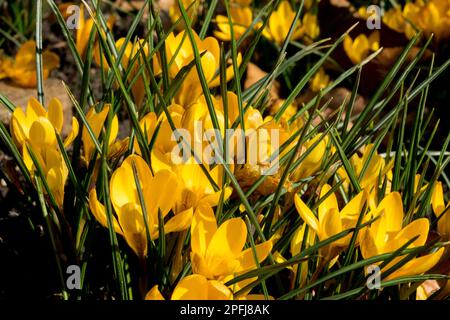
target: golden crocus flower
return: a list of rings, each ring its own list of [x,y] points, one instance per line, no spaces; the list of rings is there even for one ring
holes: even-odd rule
[[[140,121],[140,126],[146,140],[150,143],[157,127],[159,125],[158,133],[155,139],[153,147],[151,151],[151,166],[153,171],[156,172],[163,169],[170,169],[173,167],[172,158],[172,152],[177,145],[176,139],[172,139],[172,135],[175,138],[172,128],[165,113],[162,113],[158,118],[155,113],[151,112],[145,115]],[[168,107],[169,115],[173,122],[174,126],[178,129],[182,128],[181,123],[185,109],[179,105],[173,104]],[[141,151],[137,140],[134,140],[134,147],[136,151],[140,156]]]
[[[203,72],[210,88],[217,87],[220,83],[219,68],[220,70],[220,47],[218,41],[213,37],[207,37],[201,40],[194,30],[192,30],[199,53],[202,54],[201,61]],[[173,33],[169,34],[165,42],[166,45],[167,59],[171,64],[169,71],[170,77],[175,78],[179,71],[184,67],[190,64],[194,58],[194,51],[186,31],[183,31],[175,36]],[[184,107],[186,107],[195,102],[203,93],[196,67],[194,65],[188,73],[174,99],[174,102]],[[234,75],[233,66],[228,66],[226,70],[226,76],[228,82]],[[237,63],[240,64],[243,56],[239,53],[237,57]]]
[[[324,69],[320,68],[319,70],[313,77],[310,81],[310,87],[313,92],[317,92],[322,89],[326,88],[330,83],[330,79],[329,75],[326,74]]]
[[[88,14],[88,17],[85,17],[84,8],[83,4],[80,6],[78,22],[76,33],[76,48],[79,54],[83,59],[86,54],[86,52],[89,41],[90,35],[94,26],[94,21]],[[115,20],[114,16],[110,16],[107,21],[107,25],[108,29],[112,29]],[[94,52],[99,50],[99,45],[96,41],[94,44]]]
[[[123,235],[128,244],[139,257],[145,257],[147,253],[147,235],[146,222],[151,240],[159,238],[159,210],[163,218],[167,217],[175,203],[176,195],[179,191],[179,183],[176,175],[169,170],[160,170],[154,176],[145,161],[137,155],[131,155],[125,159],[122,164],[113,174],[110,181],[110,197],[117,219],[113,217],[113,224],[116,232]],[[191,223],[192,215],[186,214],[177,214],[165,222],[164,227],[165,233],[177,232],[187,229]],[[108,226],[105,208],[97,199],[96,192],[94,188],[90,193],[89,198],[90,209],[95,217],[104,227]],[[133,167],[135,167],[143,197],[144,204],[141,204]],[[145,205],[145,217],[142,206]]]
[[[418,30],[422,30],[427,38],[432,34],[434,34],[437,40],[449,39],[450,35],[450,0],[434,0],[426,1],[418,0],[416,1],[406,3],[403,9],[399,8],[391,8],[383,17],[383,22],[392,29],[398,32],[403,33],[409,38],[412,38]]]
[[[14,58],[15,59],[5,58],[0,66],[2,70],[0,70],[0,79],[4,78],[8,78],[16,85],[26,88],[33,88],[37,86],[36,73],[36,42],[31,40],[22,44]],[[44,80],[48,78],[51,71],[59,66],[60,60],[57,55],[45,49],[42,54],[43,64],[43,76]]]
[[[203,205],[214,207],[219,203],[222,190],[215,191],[212,185],[200,165],[195,163],[193,157],[189,162],[184,164],[179,164],[174,166],[174,171],[180,179],[180,188],[181,190],[175,204],[175,212],[179,213],[189,209],[192,215],[195,209]],[[204,165],[209,174],[219,187],[221,184],[222,169],[220,165],[216,166],[210,171],[207,164]],[[231,187],[226,187],[224,191],[224,201],[230,197],[232,191]]]
[[[383,184],[383,179],[387,178],[386,192],[390,192],[390,183],[392,179],[392,172],[391,170],[394,164],[393,159],[388,163],[386,163],[384,158],[375,150],[371,157],[372,150],[375,146],[372,144],[367,144],[362,150],[362,156],[355,154],[350,158],[350,162],[357,178],[358,178],[360,187],[368,192],[369,196],[369,205],[372,210],[376,207],[378,200],[377,192],[378,188],[376,188],[379,181]],[[345,169],[341,167],[337,172],[344,181],[343,186],[347,189],[350,184],[350,180]],[[361,173],[366,166],[364,174]],[[371,155],[370,161],[369,163],[369,158]]]
[[[60,150],[56,135],[60,135],[63,127],[63,109],[60,101],[55,98],[51,100],[48,106],[48,112],[36,99],[30,98],[25,113],[20,106],[14,110],[11,120],[11,133],[15,142],[21,149],[26,167],[33,175],[36,169],[28,148],[29,147],[37,159],[52,193],[58,205],[62,206],[64,195],[64,186],[68,175],[68,171]],[[73,116],[72,121],[72,130],[66,138],[64,142],[64,147],[68,147],[73,141],[77,135],[79,128],[77,120]]]
[[[362,211],[367,200],[366,192],[362,191],[346,204],[342,210],[339,210],[336,196],[333,192],[319,204],[318,213],[317,218],[296,193],[294,198],[297,211],[305,222],[318,237],[321,242],[341,232],[355,227]],[[351,238],[351,233],[325,247],[322,252],[326,259],[333,259],[340,251],[348,246]],[[332,188],[326,184],[321,189],[320,197],[323,198]]]
[[[194,23],[197,17],[197,14],[200,2],[199,0],[181,0],[183,7],[192,23]],[[175,0],[173,4],[169,9],[169,15],[172,22],[175,23],[178,19],[182,19],[181,20],[177,26],[177,29],[180,30],[184,28],[185,24],[181,14],[181,11],[177,0]]]
[[[323,137],[319,134],[307,141],[302,149],[302,154],[311,148],[313,149],[303,160],[297,168],[292,174],[291,180],[296,181],[309,177],[316,173],[320,168],[324,160],[325,155],[327,152],[327,148],[329,140],[328,136]]]
[[[296,13],[292,8],[289,1],[283,0],[275,11],[272,12],[267,25],[263,33],[264,36],[271,41],[273,41],[279,45],[282,45],[288,34],[295,17]],[[297,21],[295,29],[290,40],[295,40],[305,36],[310,39],[316,39],[320,32],[316,14],[315,15],[308,12],[303,16],[302,21]],[[258,23],[256,27],[260,27],[262,23]]]
[[[377,255],[396,251],[414,237],[419,236],[416,240],[407,247],[414,248],[422,246],[426,243],[429,231],[429,221],[425,218],[420,218],[403,227],[404,214],[401,196],[398,192],[394,192],[387,195],[380,203],[376,209],[371,211],[365,218],[366,221],[373,218],[380,217],[369,226],[363,229],[361,234],[360,243],[361,252],[364,259],[366,259]],[[399,277],[423,274],[432,268],[440,259],[445,249],[441,247],[438,251],[410,260],[401,267],[389,275],[384,280],[394,279]],[[401,260],[405,256],[401,256],[396,258],[385,267],[382,272],[393,266]]]
[[[352,62],[352,63],[357,64],[363,61],[369,54],[371,52],[375,51],[379,49],[380,39],[380,35],[378,31],[374,31],[368,38],[365,34],[359,34],[354,40],[348,35],[345,37],[343,45],[346,53],[349,58]]]
[[[86,113],[86,118],[97,140],[100,136],[111,106],[110,104],[106,104],[100,112],[96,112],[95,107],[91,107],[87,114]],[[122,153],[127,146],[128,138],[121,140],[116,140],[118,134],[119,128],[118,120],[117,115],[114,115],[111,125],[108,144],[109,145],[108,152],[108,156],[112,157]],[[82,133],[82,138],[84,149],[84,159],[86,163],[90,162],[95,151],[95,145],[86,127],[84,127]]]
[[[222,280],[229,276],[233,277],[244,272],[255,269],[257,265],[252,248],[243,250],[247,237],[247,228],[245,222],[239,218],[233,218],[225,221],[218,228],[217,223],[213,210],[208,206],[200,206],[196,211],[192,220],[191,229],[191,260],[193,272],[204,276],[209,279]],[[272,248],[272,241],[267,241],[255,246],[256,254],[259,264],[268,256]]]
[[[235,40],[240,39],[253,22],[253,16],[251,8],[245,7],[232,6],[230,9],[231,20],[233,24],[233,31]],[[231,41],[231,28],[228,17],[223,15],[216,15],[216,23],[219,30],[213,32],[216,37],[224,41]]]

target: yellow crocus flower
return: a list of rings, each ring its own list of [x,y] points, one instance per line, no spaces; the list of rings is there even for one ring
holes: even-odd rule
[[[403,222],[404,216],[402,200],[399,192],[394,192],[387,195],[380,203],[375,210],[372,210],[365,218],[366,221],[373,218],[380,217],[369,226],[362,231],[360,240],[361,242],[360,247],[363,258],[366,259],[377,255],[396,251],[414,237],[419,236],[408,248],[414,248],[422,246],[426,243],[429,231],[429,221],[425,218],[420,218],[411,222],[407,226],[403,227]],[[385,280],[393,279],[404,276],[418,275],[426,272],[432,268],[440,259],[445,249],[441,247],[438,251],[410,260],[401,267],[389,275]],[[401,256],[396,258],[386,266],[383,270],[387,270],[401,260],[405,256]]]
[[[221,280],[229,276],[233,276],[256,268],[256,263],[254,257],[252,248],[243,250],[247,237],[247,228],[245,222],[240,218],[233,218],[226,221],[218,227],[214,213],[209,206],[200,206],[196,211],[192,220],[191,229],[191,260],[193,272],[204,276],[209,279]],[[267,241],[255,246],[255,248],[259,262],[263,262],[272,249],[272,241]]]
[[[370,52],[375,51],[379,49],[380,39],[380,35],[378,31],[374,31],[368,38],[365,34],[359,34],[354,40],[348,35],[345,37],[343,45],[346,53],[349,58],[352,62],[352,63],[357,64],[361,62],[368,56]]]
[[[302,153],[311,148],[313,149],[303,160],[297,168],[292,174],[291,180],[297,181],[311,176],[317,172],[320,168],[324,160],[324,157],[327,151],[328,142],[329,140],[328,136],[323,137],[323,139],[320,134],[307,141],[302,149]],[[321,140],[317,142],[320,138]]]
[[[111,106],[110,104],[106,104],[100,112],[96,112],[95,107],[91,107],[87,114],[86,113],[86,118],[97,140],[100,136]],[[119,127],[117,115],[114,115],[111,125],[108,144],[109,145],[108,152],[109,150],[108,156],[112,157],[122,153],[127,146],[128,138],[121,140],[116,141],[117,135],[118,135]],[[95,151],[95,145],[87,129],[84,126],[82,133],[82,138],[84,149],[84,159],[86,163],[90,162]]]
[[[282,0],[275,12],[274,10],[269,18],[268,24],[262,34],[268,39],[280,45],[285,41],[295,17],[296,13],[292,8],[288,0]],[[290,40],[296,40],[306,35],[308,38],[313,39],[319,35],[319,28],[317,20],[317,16],[307,12],[303,17],[302,21],[297,21],[295,29]],[[260,27],[262,23],[258,23],[256,27]]]
[[[147,253],[147,231],[137,185],[133,168],[135,166],[138,180],[142,191],[149,234],[152,240],[159,238],[159,210],[163,218],[167,216],[175,204],[176,195],[179,191],[179,183],[176,175],[169,170],[160,170],[154,176],[145,161],[137,155],[131,155],[125,159],[121,166],[113,174],[110,181],[110,196],[113,207],[118,219],[113,218],[114,230],[123,235],[128,244],[139,257],[145,257]],[[164,223],[164,233],[183,231],[189,227],[192,217],[188,214],[177,214]],[[90,193],[89,198],[90,208],[94,216],[104,227],[108,226],[105,208],[97,199],[96,192],[94,188]]]
[[[233,24],[233,30],[235,41],[241,38],[252,23],[253,19],[252,9],[248,7],[231,7],[230,10],[231,20]],[[223,15],[216,15],[216,23],[219,30],[213,32],[216,37],[224,41],[231,41],[231,28],[228,17]]]
[[[158,118],[154,112],[150,112],[143,117],[140,121],[140,126],[148,143],[152,140],[154,133],[159,123],[159,130],[151,152],[151,165],[154,172],[164,169],[170,169],[173,167],[172,158],[172,152],[178,143],[172,136],[174,137],[172,128],[165,113],[162,113]],[[184,108],[179,105],[173,104],[168,107],[169,115],[173,122],[174,126],[178,129],[182,128],[181,124]],[[137,153],[141,155],[141,151],[137,141],[135,139],[134,146]]]
[[[400,33],[404,33],[406,28],[407,23],[404,18],[402,12],[401,8],[392,8],[386,12],[385,13],[382,17],[382,19],[383,23],[387,25],[390,28]]]
[[[37,86],[36,77],[36,42],[31,40],[22,44],[14,58],[15,59],[5,58],[0,66],[2,70],[0,70],[0,79],[4,78],[8,78],[16,85],[26,88],[33,88]],[[44,80],[48,78],[51,71],[59,66],[60,60],[57,55],[45,49],[42,54],[43,64],[43,76]]]
[[[63,108],[61,103],[58,98],[53,98],[49,103],[47,111],[35,98],[29,98],[25,113],[21,107],[17,107],[12,114],[11,123],[11,130],[12,136],[17,145],[21,146],[26,142],[35,137],[34,134],[38,134],[42,133],[44,129],[39,128],[39,129],[32,127],[42,123],[41,127],[49,128],[48,124],[59,134],[61,134],[63,126]],[[79,125],[75,117],[72,117],[72,129],[64,142],[65,147],[69,146],[73,141],[78,133]],[[51,143],[56,145],[56,138],[52,139]],[[34,140],[38,143],[39,139]],[[46,124],[42,124],[44,120]],[[42,144],[45,140],[41,140]]]
[[[68,170],[61,154],[57,140],[56,134],[60,135],[63,127],[63,114],[61,102],[55,98],[51,100],[48,106],[48,112],[36,99],[30,98],[25,113],[20,106],[14,110],[11,120],[11,133],[15,142],[21,149],[26,167],[33,175],[36,169],[28,148],[29,146],[37,159],[57,204],[62,206],[64,195],[64,187],[68,174]],[[72,120],[72,130],[66,138],[64,142],[64,147],[68,147],[77,136],[79,128],[77,120],[73,117]]]
[[[180,181],[180,192],[175,204],[175,212],[179,213],[189,209],[192,215],[196,208],[203,205],[207,205],[214,208],[219,203],[222,190],[216,191],[214,189],[200,165],[195,163],[193,157],[187,164],[179,164],[174,166],[174,171],[177,175]],[[205,166],[212,178],[218,185],[221,185],[221,171],[222,169],[220,165],[216,166],[210,171],[207,164]],[[224,189],[224,201],[230,197],[232,190],[230,186]]]
[[[350,162],[354,171],[359,180],[360,187],[369,192],[369,204],[372,209],[376,207],[377,199],[377,189],[376,187],[379,180],[382,184],[385,177],[388,179],[387,189],[388,193],[390,189],[390,182],[392,178],[392,174],[391,169],[394,164],[393,160],[386,164],[385,159],[375,150],[369,162],[369,158],[374,147],[374,144],[367,144],[362,150],[362,156],[355,154],[350,158]],[[344,186],[347,190],[350,184],[350,180],[345,169],[341,167],[337,171],[340,177],[344,179]],[[363,175],[361,177],[362,171],[365,166],[367,166]]]
[[[197,12],[200,4],[200,0],[181,0],[183,7],[192,23],[194,23],[197,17]],[[184,28],[185,24],[181,14],[181,11],[177,0],[174,1],[174,2],[169,9],[169,15],[172,22],[175,23],[178,19],[182,19],[181,20],[177,26],[177,29],[180,30]]]
[[[330,79],[329,75],[326,74],[324,69],[320,68],[319,70],[310,81],[310,87],[313,92],[317,92],[322,89],[326,88],[330,83]]]
[[[207,82],[210,88],[217,87],[220,83],[219,68],[220,70],[220,47],[218,41],[213,37],[206,37],[202,41],[194,30],[192,30],[197,48],[202,55],[201,60],[202,68]],[[169,34],[165,42],[166,46],[167,59],[171,64],[169,71],[170,77],[175,78],[179,71],[184,67],[190,64],[194,58],[194,51],[186,31],[183,31],[175,36],[173,33]],[[197,101],[203,93],[196,67],[194,65],[188,73],[175,97],[174,102],[185,107]],[[226,76],[228,82],[234,75],[233,66],[228,66],[226,70]],[[237,57],[237,62],[239,66],[243,56],[239,53]]]
[[[76,47],[77,51],[82,58],[85,57],[90,35],[94,26],[94,21],[88,14],[88,17],[85,17],[84,6],[81,4],[79,12],[78,23],[76,33]],[[107,27],[111,30],[115,20],[114,16],[110,16],[107,21]],[[94,42],[94,52],[99,50],[99,44],[96,42]]]
[[[330,194],[326,199],[319,204],[318,213],[317,218],[297,194],[293,197],[297,211],[305,222],[318,237],[321,242],[343,231],[354,228],[367,200],[367,194],[363,191],[358,194],[341,210],[339,210],[337,199],[334,193]],[[323,249],[322,252],[326,259],[332,259],[343,249],[347,247],[351,238],[351,234],[339,239]],[[320,197],[323,198],[332,188],[326,184],[321,189]]]

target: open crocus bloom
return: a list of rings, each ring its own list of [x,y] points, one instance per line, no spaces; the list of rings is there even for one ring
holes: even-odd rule
[[[154,142],[151,152],[151,165],[154,172],[164,169],[170,169],[173,167],[172,158],[172,152],[177,145],[177,141],[168,118],[164,112],[159,117],[153,112],[148,112],[140,121],[140,126],[144,136],[144,138],[149,145],[153,138]],[[181,128],[181,120],[185,109],[181,105],[172,104],[167,109],[174,126],[177,130]],[[134,145],[134,146],[138,154],[142,154],[142,152],[136,139]],[[158,126],[159,127],[156,138],[154,135]]]
[[[194,163],[192,157],[189,163],[177,165],[174,167],[174,171],[181,180],[179,197],[178,198],[175,205],[175,211],[178,213],[189,209],[193,213],[196,208],[202,205],[207,205],[214,208],[219,203],[222,190],[215,191],[210,181],[199,164]],[[221,181],[221,166],[215,166],[213,170],[209,170],[208,165],[204,165],[211,177],[218,186],[222,185]],[[224,201],[230,197],[232,191],[231,187],[226,187],[224,191]]]
[[[230,9],[231,20],[233,24],[233,28],[234,38],[237,40],[242,37],[242,36],[250,26],[253,20],[253,16],[251,8],[245,7],[232,6]],[[219,30],[214,32],[214,35],[218,38],[224,41],[231,41],[231,26],[228,17],[221,15],[217,15],[216,20],[217,26]]]
[[[177,285],[172,293],[171,300],[232,300],[233,296],[231,291],[222,283],[216,280],[208,280],[205,276],[197,274],[184,277]],[[154,286],[147,294],[145,298],[147,300],[164,300],[164,298],[159,291],[157,286]]]
[[[110,109],[112,105],[106,104],[100,112],[97,112],[92,106],[86,115],[86,118],[94,134],[97,139],[99,138]],[[109,150],[108,156],[114,156],[121,153],[126,147],[128,142],[128,138],[121,140],[116,141],[117,136],[119,128],[117,115],[114,115],[111,125],[108,144],[109,145],[108,152]],[[87,163],[91,160],[95,150],[95,145],[87,129],[84,126],[82,133],[82,138],[84,149],[84,159]]]
[[[48,105],[48,111],[34,98],[30,98],[27,105],[25,112],[18,106],[14,111],[11,120],[11,129],[13,138],[18,145],[23,145],[24,142],[34,139],[38,143],[40,139],[42,143],[46,142],[38,136],[45,133],[45,129],[49,129],[51,127],[59,134],[61,134],[63,126],[63,108],[60,101],[56,98],[53,98]],[[74,116],[72,119],[72,130],[66,138],[64,142],[65,147],[69,146],[73,141],[78,133],[79,127],[78,122]],[[56,138],[50,142],[56,143]],[[49,133],[48,137],[54,136]]]
[[[199,6],[201,1],[197,0],[181,0],[181,2],[185,11],[187,12],[188,16],[193,23],[196,20]],[[173,1],[173,4],[170,6],[169,11],[169,15],[172,22],[174,23],[181,19],[180,23],[176,26],[178,30],[183,29],[184,25],[183,19],[181,13],[180,7],[179,6],[178,1]]]
[[[396,7],[392,8],[383,15],[383,22],[392,29],[398,32],[403,33],[409,38],[412,38],[417,32],[419,30],[423,31],[427,39],[432,33],[438,41],[448,39],[450,35],[450,13],[450,0],[436,0],[426,1],[418,0],[416,1],[407,2],[403,8]]]
[[[426,242],[429,230],[429,221],[425,218],[420,218],[411,222],[407,226],[403,227],[403,221],[404,217],[402,200],[399,192],[393,192],[386,196],[381,202],[376,209],[371,211],[366,217],[366,219],[379,218],[362,231],[361,248],[361,253],[365,259],[381,254],[393,252],[399,249],[414,237],[419,236],[407,248],[413,248],[423,246]],[[421,274],[431,269],[439,260],[444,252],[444,248],[440,248],[439,251],[410,260],[401,267],[389,275],[385,280],[406,276]],[[396,258],[381,271],[387,270],[406,256],[401,256]]]
[[[192,268],[194,273],[203,275],[209,279],[214,279],[221,280],[228,276],[232,276],[256,268],[257,263],[264,261],[272,249],[272,244],[270,240],[254,246],[258,262],[255,259],[254,253],[252,248],[243,250],[247,237],[247,228],[245,222],[239,218],[233,218],[226,221],[218,227],[214,213],[210,207],[206,206],[200,206],[196,211],[193,218],[191,226],[191,256]]]
[[[175,36],[173,33],[169,34],[165,42],[166,48],[167,59],[171,64],[169,71],[170,77],[175,78],[182,68],[188,66],[194,59],[194,51],[189,37],[185,30]],[[219,68],[220,70],[220,47],[218,41],[213,37],[207,37],[203,40],[192,30],[197,48],[201,55],[201,63],[204,74],[210,88],[220,85]],[[193,103],[204,93],[198,75],[197,69],[194,65],[188,73],[175,97],[175,103],[179,104],[186,107]],[[233,66],[229,66],[226,70],[226,77],[229,81],[233,76]],[[239,53],[237,59],[238,66],[241,62],[243,56]]]
[[[61,102],[55,98],[51,100],[48,107],[48,112],[36,99],[32,98],[29,100],[25,113],[20,106],[13,111],[11,122],[11,130],[15,143],[21,148],[23,156],[24,162],[30,173],[34,174],[36,167],[30,152],[29,147],[36,158],[42,170],[48,185],[58,205],[62,206],[64,195],[64,187],[68,174],[68,170],[61,154],[56,134],[60,135],[63,127],[63,114]],[[79,127],[76,119],[72,117],[72,130],[66,138],[64,142],[64,147],[69,146],[78,134]]]
[[[283,0],[269,18],[268,24],[263,31],[264,37],[280,45],[284,42],[289,32],[291,26],[295,18],[296,13],[292,8],[288,0]],[[302,21],[297,21],[291,40],[296,40],[306,35],[311,39],[316,38],[319,34],[319,28],[317,20],[317,16],[309,13],[306,13],[303,17]],[[256,27],[260,27],[262,23],[258,23]]]
[[[116,232],[123,235],[128,244],[140,258],[147,254],[147,224],[150,238],[155,241],[159,236],[159,211],[164,219],[169,213],[174,205],[179,184],[176,175],[169,170],[160,170],[153,176],[147,163],[140,157],[136,155],[131,155],[125,159],[121,166],[112,174],[110,185],[110,195],[112,204],[117,215],[118,219],[113,218],[113,225]],[[188,228],[193,217],[187,213],[175,215],[164,224],[165,233],[177,232]],[[90,207],[93,214],[103,226],[108,227],[105,208],[97,199],[95,188],[90,193]],[[144,203],[141,203],[137,181],[138,179]]]
[[[306,144],[302,148],[302,154],[311,148],[314,148],[309,153],[303,160],[297,168],[292,174],[292,178],[294,181],[306,178],[316,173],[320,168],[324,160],[324,158],[327,152],[327,148],[329,140],[328,136],[322,137],[320,133],[315,136],[304,143]]]
[[[86,55],[87,48],[89,41],[90,35],[94,26],[94,21],[91,16],[85,17],[84,7],[82,4],[80,7],[76,35],[76,47],[77,51],[82,58]],[[107,25],[108,29],[112,29],[115,20],[115,16],[110,16],[107,21]],[[94,51],[99,51],[99,45],[96,41],[94,44]]]
[[[297,211],[305,222],[317,235],[320,241],[325,240],[341,232],[355,227],[360,214],[364,208],[367,198],[366,194],[363,190],[353,198],[341,211],[339,210],[336,196],[332,193],[328,196],[319,204],[318,215],[318,219],[296,193],[294,200]],[[350,234],[332,243],[323,249],[323,253],[328,259],[332,259],[340,250],[348,246],[352,235]],[[332,188],[327,184],[322,187],[320,195],[322,199]]]
[[[344,49],[347,55],[352,62],[352,63],[357,64],[361,62],[368,56],[370,52],[378,50],[380,46],[379,47],[380,39],[380,35],[378,31],[374,31],[368,38],[365,34],[360,34],[353,40],[350,36],[346,36],[343,43]]]
[[[0,79],[4,78],[8,78],[16,85],[27,88],[33,88],[37,86],[36,79],[36,42],[31,40],[22,44],[13,60],[8,58],[3,61],[1,65],[3,71],[0,71]],[[60,59],[57,55],[47,50],[42,52],[43,68],[43,76],[44,80],[48,78],[51,71],[59,66]]]

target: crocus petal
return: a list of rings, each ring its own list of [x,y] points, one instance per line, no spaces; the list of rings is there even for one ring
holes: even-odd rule
[[[341,213],[341,217],[344,218],[350,218],[357,219],[362,211],[367,200],[367,193],[364,191],[362,191],[356,195],[342,210]]]
[[[214,280],[211,280],[207,282],[207,288],[208,300],[232,300],[233,296],[233,295],[229,288],[227,287],[222,283],[218,281]]]
[[[64,147],[67,148],[75,139],[78,134],[79,130],[79,124],[76,118],[74,117],[72,117],[72,127],[71,131],[66,138],[64,142]]]
[[[380,219],[380,223],[384,224],[387,232],[399,231],[402,227],[404,213],[403,212],[403,206],[401,197],[398,192],[394,192],[389,194],[382,200],[377,209],[378,213],[384,211],[383,217]]]
[[[203,257],[206,255],[206,251],[213,235],[214,235],[217,230],[217,224],[215,216],[213,210],[208,206],[203,205],[198,207],[195,212],[193,218],[191,225],[191,245],[192,251],[198,254]]]
[[[237,257],[240,253],[245,244],[247,236],[247,228],[243,220],[239,218],[233,218],[226,221],[221,225],[219,227],[212,237],[207,250],[206,255],[207,260],[217,257],[233,259]]]
[[[232,188],[231,187],[227,187],[220,191],[216,192],[210,195],[208,195],[201,199],[201,202],[206,204],[212,207],[217,206],[217,205],[220,200],[220,198],[223,191],[224,195],[223,200],[225,201],[231,196],[232,192]]]
[[[415,238],[413,237],[419,236],[411,245],[412,247],[416,247],[424,245],[427,239],[429,230],[429,220],[426,218],[420,218],[415,220],[410,223],[405,227],[395,236],[394,240],[399,239],[404,239],[405,244],[409,240]]]
[[[172,232],[178,232],[184,230],[185,230],[190,227],[193,215],[193,208],[189,208],[189,209],[183,211],[179,213],[178,213],[167,222],[164,227],[164,231],[166,234]]]
[[[386,281],[404,276],[418,275],[422,274],[426,272],[432,268],[438,263],[442,256],[444,252],[445,248],[440,248],[437,252],[433,253],[413,259],[409,261],[400,268],[391,274],[385,279]]]
[[[442,184],[441,182],[437,182],[434,188],[432,195],[431,202],[433,210],[434,214],[435,212],[436,217],[439,217],[442,212],[444,211],[445,207],[443,189]]]
[[[171,300],[208,300],[208,287],[207,280],[204,276],[200,275],[191,275],[182,279],[178,284],[174,290],[172,295]]]
[[[165,300],[161,293],[160,292],[157,285],[156,285],[146,294],[145,299],[146,300]]]
[[[174,205],[176,200],[177,194],[179,191],[178,187],[179,185],[177,177],[171,170],[161,170],[156,173],[154,177],[145,183],[146,187],[144,189],[144,196],[146,200],[147,212],[151,215],[158,216],[158,210],[160,210],[164,218]],[[145,170],[150,172],[150,170],[146,163],[141,161],[142,165],[145,163]],[[139,175],[144,179],[151,175]]]
[[[52,52],[48,51],[44,51],[42,55],[44,71],[44,79],[46,79],[50,73],[50,71],[58,67],[60,63],[60,61],[59,56]]]
[[[105,121],[109,111],[110,105],[106,104],[101,111],[97,113],[94,107],[91,108],[86,115],[86,118],[90,126],[95,137],[97,138],[99,137]],[[95,149],[94,141],[92,139],[87,129],[83,128],[82,134],[82,138],[84,149],[84,155],[86,160],[88,161],[90,160]]]
[[[118,212],[122,206],[128,203],[139,203],[139,198],[137,193],[136,184],[134,178],[134,174],[132,168],[126,159],[123,164],[112,174],[110,181],[110,195],[111,201],[116,212]],[[136,163],[140,163],[140,159],[136,158]],[[150,175],[146,177],[151,176],[151,172],[149,172]]]
[[[61,132],[63,125],[63,114],[61,102],[58,99],[54,98],[50,101],[48,108],[48,118],[53,125],[59,134]]]
[[[38,121],[33,122],[30,128],[29,137],[32,145],[36,151],[38,147],[45,146],[51,146],[55,145],[56,141],[56,137],[55,130],[53,126],[50,121],[46,118],[41,117]]]
[[[47,113],[43,106],[34,98],[30,98],[28,101],[27,108],[27,118],[29,117],[31,121],[35,121],[36,120],[40,117],[46,117]]]
[[[98,201],[97,194],[95,188],[90,191],[89,196],[89,207],[92,213],[96,219],[100,224],[106,228],[108,228],[108,223],[107,219],[106,210],[103,204],[102,204]],[[121,235],[123,235],[123,233],[116,218],[112,216],[113,225],[115,232]]]
[[[61,169],[57,167],[52,167],[47,173],[46,178],[50,191],[53,195],[56,201],[59,206],[62,206],[63,202],[64,194],[64,188],[65,180]]]
[[[302,219],[307,223],[309,227],[315,231],[317,233],[319,230],[319,222],[318,220],[313,213],[306,205],[297,194],[294,197],[295,206]]]
[[[337,209],[333,208],[325,212],[323,217],[320,221],[320,232],[318,235],[321,240],[324,240],[332,236],[337,234],[342,231],[342,225],[340,217],[339,212]]]
[[[28,121],[27,120],[23,111],[20,107],[17,107],[14,111],[11,118],[11,132],[16,144],[18,145],[22,145],[25,141],[27,138],[29,131]]]
[[[319,221],[321,221],[328,210],[334,209],[338,210],[338,205],[336,197],[333,192],[331,193],[320,203],[318,211],[319,215]],[[331,186],[327,184],[325,184],[321,189],[320,196],[321,198],[325,197],[327,193],[331,190]]]
[[[250,248],[243,251],[238,259],[240,264],[239,271],[245,271],[256,268],[256,264],[254,250],[256,251],[256,255],[258,260],[258,263],[262,263],[267,257],[271,251],[273,246],[272,241],[267,241],[260,244],[256,245],[254,249]]]
[[[144,218],[141,208],[137,205],[133,203],[130,203],[125,205],[121,208],[117,214],[119,223],[122,228],[125,240],[128,244],[138,256],[142,258],[147,255],[147,239]]]

